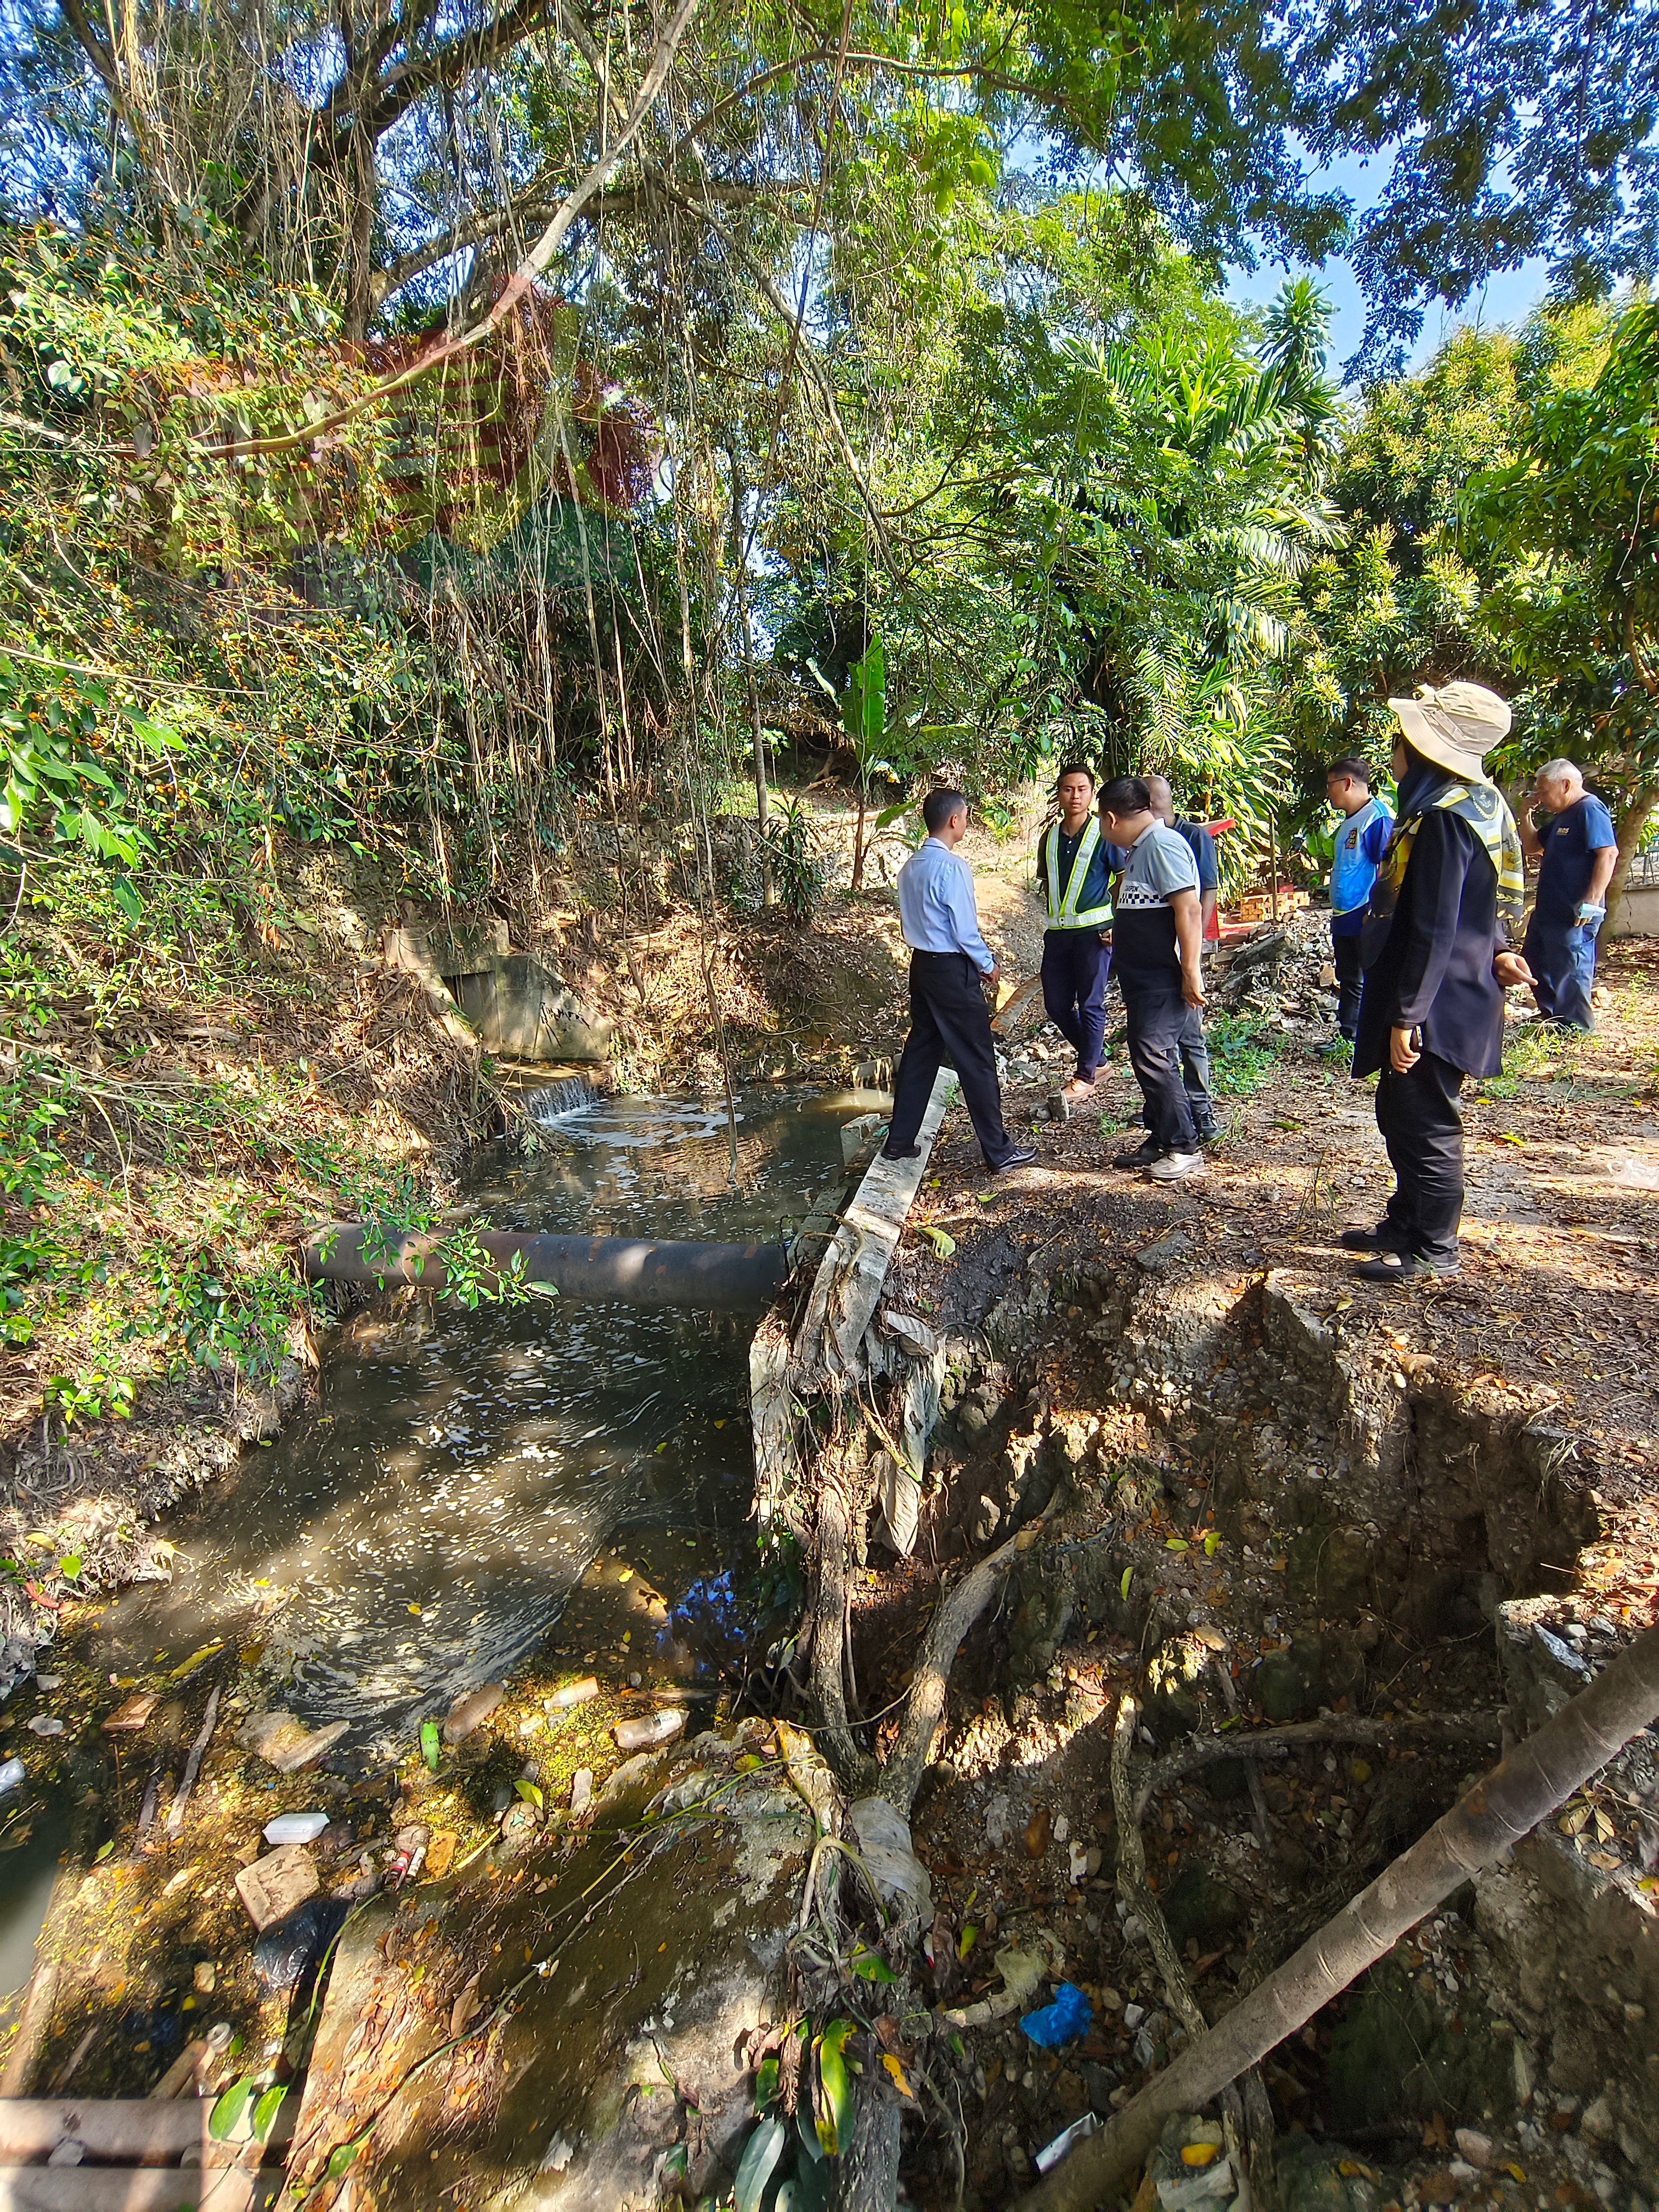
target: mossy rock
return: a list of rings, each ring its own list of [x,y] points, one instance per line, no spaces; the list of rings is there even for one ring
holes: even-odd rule
[[[1515,2100],[1512,2045],[1493,2033],[1491,2017],[1467,1990],[1453,2002],[1394,1960],[1385,1960],[1369,1973],[1352,1997],[1334,2032],[1327,2064],[1330,2123],[1338,2129],[1359,2130],[1408,2117],[1425,2119],[1437,2112],[1460,2118],[1507,2112]]]

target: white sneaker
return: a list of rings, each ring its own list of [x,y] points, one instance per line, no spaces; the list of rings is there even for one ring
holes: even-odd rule
[[[1167,1154],[1151,1164],[1145,1171],[1149,1178],[1165,1183],[1173,1182],[1205,1172],[1207,1164],[1202,1151],[1190,1152],[1175,1152]]]

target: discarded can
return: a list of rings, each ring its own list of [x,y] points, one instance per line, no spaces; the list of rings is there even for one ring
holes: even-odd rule
[[[314,1841],[330,1824],[329,1815],[321,1811],[283,1814],[272,1819],[263,1829],[264,1839],[273,1846],[289,1844],[307,1844]]]
[[[648,1715],[617,1723],[611,1731],[618,1747],[626,1752],[642,1750],[668,1742],[684,1732],[687,1717],[684,1709],[660,1709]]]

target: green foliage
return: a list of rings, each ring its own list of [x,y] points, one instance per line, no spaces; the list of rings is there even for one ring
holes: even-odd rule
[[[1487,471],[1469,487],[1465,510],[1470,539],[1507,568],[1483,607],[1483,621],[1534,688],[1543,729],[1582,756],[1589,731],[1601,759],[1638,763],[1647,781],[1659,766],[1659,304],[1644,301],[1626,307],[1612,331],[1604,362],[1592,379],[1533,396],[1518,425],[1514,460]]]
[[[1211,1054],[1213,1089],[1218,1096],[1249,1097],[1261,1090],[1272,1078],[1279,1055],[1278,1046],[1259,1019],[1245,1014],[1224,1013],[1211,1018],[1206,1024],[1206,1038]]]

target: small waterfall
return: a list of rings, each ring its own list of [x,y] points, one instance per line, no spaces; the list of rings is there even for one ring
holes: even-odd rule
[[[587,1077],[573,1076],[549,1084],[525,1087],[522,1093],[524,1109],[529,1118],[539,1124],[549,1124],[598,1103],[600,1095]]]

